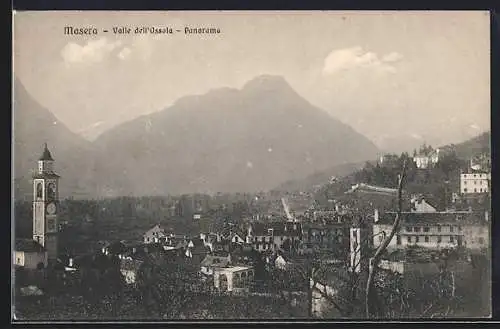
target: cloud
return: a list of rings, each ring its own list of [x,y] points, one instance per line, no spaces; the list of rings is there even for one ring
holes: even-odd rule
[[[117,56],[121,59],[124,60],[128,58],[132,51],[128,47],[124,47],[118,54]]]
[[[396,62],[402,59],[403,57],[402,55],[396,52],[392,52],[388,54],[387,54],[382,57],[382,61],[385,62]]]
[[[403,56],[397,52],[393,52],[382,56],[381,58],[374,52],[363,50],[360,46],[356,47],[341,49],[332,51],[324,60],[323,74],[333,74],[345,70],[349,70],[361,68],[377,70],[383,72],[395,73],[397,68],[387,63],[393,63],[401,60]]]
[[[104,36],[103,38],[96,40],[89,40],[84,46],[71,42],[66,45],[61,51],[61,55],[63,59],[67,64],[78,63],[95,63],[100,62],[106,58],[112,51],[121,46],[121,41],[116,41],[112,42],[108,41]]]

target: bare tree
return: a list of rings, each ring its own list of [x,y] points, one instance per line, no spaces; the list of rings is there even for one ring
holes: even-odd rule
[[[403,184],[406,174],[407,160],[405,159],[403,163],[403,167],[402,172],[399,176],[398,181],[398,209],[390,233],[384,237],[382,242],[377,249],[374,255],[369,259],[368,278],[366,285],[365,300],[366,317],[370,319],[373,315],[373,310],[375,307],[377,297],[373,285],[375,276],[377,272],[380,260],[387,247],[397,231],[398,231],[401,220],[403,204],[402,192],[403,188]]]

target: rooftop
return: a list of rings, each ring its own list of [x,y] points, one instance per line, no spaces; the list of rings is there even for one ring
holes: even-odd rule
[[[250,266],[230,266],[232,267],[219,268],[218,271],[221,272],[230,272],[232,273],[247,270],[254,268]]]
[[[35,241],[31,239],[16,239],[15,244],[15,250],[17,251],[30,252],[44,252],[45,248],[36,241]]]
[[[44,149],[43,153],[39,159],[41,161],[54,161],[49,150],[48,151],[47,143],[44,144]]]

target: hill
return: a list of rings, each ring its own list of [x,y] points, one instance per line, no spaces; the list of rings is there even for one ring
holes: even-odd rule
[[[490,132],[486,132],[471,139],[458,144],[452,144],[439,147],[439,149],[445,151],[445,155],[434,168],[423,170],[417,169],[413,161],[409,162],[407,173],[407,181],[404,189],[410,194],[422,194],[434,206],[441,210],[449,204],[453,192],[458,192],[460,176],[460,171],[468,169],[470,158],[482,156],[490,157]],[[397,177],[401,170],[400,166],[387,167],[370,162],[360,169],[340,178],[332,184],[325,180],[315,195],[316,200],[323,205],[327,205],[327,200],[341,197],[351,185],[359,183],[366,183],[379,186],[395,188],[397,184]],[[402,164],[401,156],[398,161]]]
[[[473,157],[478,156],[482,154],[486,154],[491,155],[491,134],[489,130],[473,138],[453,146],[457,155],[460,159],[467,160]]]
[[[19,80],[15,77],[13,87],[14,91],[13,98],[13,132],[15,192],[16,199],[32,198],[31,176],[37,165],[37,161],[43,150],[43,144],[47,143],[56,162],[56,170],[62,177],[64,181],[59,188],[61,196],[77,196],[87,197],[92,194],[92,186],[91,182],[93,165],[92,144],[72,132],[49,111],[34,100],[29,94]]]
[[[114,192],[118,194],[152,195],[188,193],[245,192],[268,190],[286,181],[303,177],[339,164],[358,162],[375,157],[378,151],[373,143],[350,127],[333,118],[325,112],[313,106],[294,91],[282,77],[272,76],[260,76],[250,81],[240,90],[228,88],[214,90],[204,95],[190,96],[180,99],[172,106],[162,111],[138,118],[107,131],[95,140],[94,144],[98,150],[96,163],[101,166],[110,165],[115,174],[100,178],[100,184],[118,187]]]

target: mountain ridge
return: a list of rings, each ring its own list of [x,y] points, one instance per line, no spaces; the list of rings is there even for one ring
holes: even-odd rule
[[[378,151],[373,143],[350,127],[331,117],[328,113],[314,106],[295,92],[282,76],[263,75],[249,81],[240,89],[230,88],[219,88],[202,95],[186,96],[160,111],[144,115],[111,128],[90,143],[64,127],[53,136],[56,162],[56,168],[65,168],[60,172],[63,177],[75,182],[71,188],[85,189],[90,196],[149,195],[193,193],[240,192],[269,190],[280,183],[324,169],[334,164],[353,162],[374,156]],[[41,116],[50,117],[50,112],[39,105],[24,89],[18,96],[27,108],[19,112],[39,111]],[[16,169],[34,168],[37,164],[34,156],[18,157],[23,164],[16,165]],[[29,145],[37,144],[39,138],[28,130],[23,132]],[[52,130],[49,120],[43,120],[37,123],[41,129]],[[21,121],[29,122],[32,116],[25,114]],[[28,153],[36,153],[40,147],[36,145]],[[78,168],[72,171],[72,162],[76,162]],[[16,150],[23,152],[23,148],[16,144]]]

